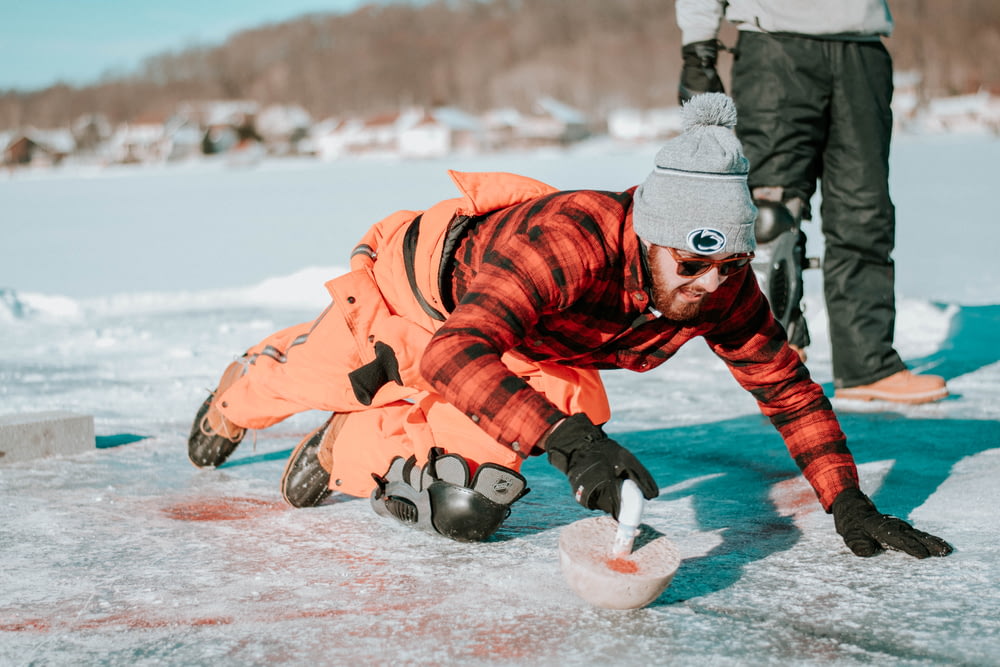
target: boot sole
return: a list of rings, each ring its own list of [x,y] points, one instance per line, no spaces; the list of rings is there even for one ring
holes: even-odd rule
[[[868,391],[853,393],[849,390],[836,391],[833,397],[838,399],[853,400],[870,402],[875,400],[904,404],[920,404],[934,402],[946,398],[949,394],[947,388],[928,392],[924,392],[917,394],[896,394],[889,392]]]

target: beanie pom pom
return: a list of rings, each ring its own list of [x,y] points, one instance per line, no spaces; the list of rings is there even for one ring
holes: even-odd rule
[[[737,119],[736,107],[731,98],[723,93],[704,93],[692,97],[683,107],[683,131],[689,131],[698,127],[721,126],[731,130],[735,128]]]

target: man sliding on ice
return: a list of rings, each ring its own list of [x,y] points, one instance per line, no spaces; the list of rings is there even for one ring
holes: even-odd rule
[[[648,499],[658,495],[658,486],[644,465],[601,430],[611,413],[598,370],[616,368],[647,371],[665,362],[687,341],[702,336],[769,418],[853,553],[867,557],[888,546],[918,557],[947,555],[950,545],[878,510],[859,489],[856,467],[830,403],[789,345],[748,267],[753,258],[755,209],[747,187],[748,165],[734,132],[736,109],[724,94],[696,96],[685,108],[686,130],[658,151],[655,168],[642,185],[623,192],[560,191],[532,179],[504,173],[451,173],[462,195],[421,212],[399,211],[373,226],[352,253],[350,272],[327,283],[333,301],[317,320],[274,333],[231,364],[195,419],[189,444],[189,457],[198,466],[220,466],[237,446],[246,429],[262,429],[309,408],[334,414],[294,449],[281,480],[283,498],[296,507],[316,506],[332,491],[369,498],[377,513],[458,540],[482,540],[494,533],[527,488],[518,470],[525,457],[544,454],[567,478],[579,504],[618,516],[621,481],[632,478]]]

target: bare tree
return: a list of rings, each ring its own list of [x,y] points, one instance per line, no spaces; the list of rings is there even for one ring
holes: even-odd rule
[[[93,85],[77,88],[61,85],[34,92],[0,91],[0,128],[67,126],[83,114],[100,113],[114,123],[153,114],[164,115],[184,101],[215,99],[252,99],[261,104],[290,103],[301,105],[316,118],[390,111],[402,105],[455,105],[474,112],[496,107],[527,108],[541,96],[555,97],[599,119],[611,109],[626,105],[647,108],[674,105],[680,64],[680,34],[675,21],[673,3],[660,0],[438,0],[421,4],[366,5],[348,15],[313,15],[236,34],[220,47],[198,46],[149,58],[129,76],[109,77]],[[892,5],[897,25],[894,35],[886,40],[898,70],[921,70],[927,94],[935,96],[1000,88],[1000,4],[994,0],[896,0]],[[723,78],[728,76],[729,59],[722,58]]]

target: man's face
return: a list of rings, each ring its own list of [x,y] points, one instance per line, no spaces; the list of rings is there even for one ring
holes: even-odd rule
[[[698,261],[710,260],[717,261],[737,256],[730,253],[719,253],[711,255],[700,255],[681,250],[649,244],[643,241],[647,249],[648,264],[652,277],[652,305],[667,318],[676,321],[688,321],[698,316],[704,298],[716,290],[732,275],[721,275],[719,266],[714,266],[700,275],[689,277],[681,276],[677,265],[687,259]],[[726,268],[735,268],[735,264]],[[675,253],[680,260],[674,258]]]

